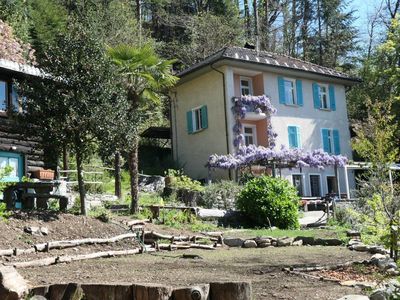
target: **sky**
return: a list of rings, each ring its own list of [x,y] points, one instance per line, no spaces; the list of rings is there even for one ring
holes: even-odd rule
[[[381,4],[382,0],[348,0],[349,5],[349,9],[353,9],[355,12],[355,17],[357,17],[355,24],[361,32],[365,32],[367,24],[368,19],[368,15],[371,15],[380,4]]]

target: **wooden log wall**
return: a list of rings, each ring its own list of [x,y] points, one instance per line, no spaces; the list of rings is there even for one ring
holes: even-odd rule
[[[10,119],[6,117],[0,117],[0,151],[13,152],[25,155],[24,156],[25,164],[24,172],[25,170],[25,176],[26,174],[39,169],[45,167],[44,158],[44,153],[40,146],[39,139],[36,137],[26,137],[22,134],[22,130],[15,121]]]

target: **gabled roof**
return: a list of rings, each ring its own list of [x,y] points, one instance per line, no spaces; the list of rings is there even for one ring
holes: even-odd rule
[[[358,82],[361,80],[350,76],[345,73],[329,68],[321,66],[295,58],[285,55],[262,51],[257,52],[256,50],[238,47],[226,47],[207,57],[203,60],[178,73],[178,77],[183,77],[203,67],[214,63],[221,60],[227,60],[252,63],[278,68],[280,68],[306,72],[330,77]]]
[[[30,65],[17,63],[9,60],[4,59],[0,59],[0,70],[3,69],[10,72],[17,73],[34,76],[40,76],[44,75],[43,73],[40,69]]]

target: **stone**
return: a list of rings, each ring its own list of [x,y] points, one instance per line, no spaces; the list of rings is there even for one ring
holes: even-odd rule
[[[277,241],[277,246],[279,247],[283,247],[292,245],[293,241],[294,243],[294,238],[288,237],[282,237],[284,238],[279,238]]]
[[[302,240],[299,240],[295,241],[291,244],[294,246],[302,246],[303,245],[303,241]]]
[[[355,237],[359,238],[361,237],[361,233],[359,231],[353,230],[348,230],[346,233],[347,236],[350,237]]]
[[[162,192],[165,187],[165,178],[161,176],[139,174],[139,179],[138,177],[139,183],[139,190],[142,192],[152,193],[153,192]]]
[[[24,226],[24,232],[34,235],[39,235],[41,234],[40,229],[39,227],[33,226]]]
[[[389,295],[383,290],[377,290],[373,292],[370,296],[370,300],[387,300],[389,299]]]
[[[271,238],[267,237],[258,237],[254,239],[257,244],[271,243]]]
[[[367,245],[360,243],[358,244],[356,244],[352,245],[352,250],[360,252],[367,252],[369,251],[369,247]]]
[[[267,242],[258,244],[257,243],[257,247],[262,248],[270,247],[272,245],[271,242]]]
[[[348,246],[353,246],[358,244],[362,244],[362,242],[360,240],[356,239],[350,239],[348,243]]]
[[[376,245],[371,245],[373,246],[369,246],[369,252],[372,254],[378,254],[376,253],[383,254],[389,254],[389,251],[384,248],[384,247]]]
[[[244,240],[243,247],[246,248],[255,248],[257,247],[257,243],[253,240],[246,240],[245,242]]]
[[[396,263],[391,259],[390,259],[386,267],[388,269],[392,269],[397,270],[398,268]]]
[[[336,300],[369,300],[369,297],[364,295],[347,295],[338,299]]]
[[[385,261],[389,260],[389,256],[377,253],[378,254],[375,254],[371,257],[370,262],[370,263],[374,265],[379,265],[377,264],[381,261]]]
[[[44,235],[48,235],[49,231],[47,227],[40,227],[40,229],[39,229],[41,234]]]
[[[343,244],[342,240],[335,238],[318,238],[314,240],[314,245],[331,246],[339,246]]]
[[[0,299],[5,300],[15,300],[22,299],[26,295],[27,295],[29,291],[27,282],[24,279],[16,270],[14,267],[6,266],[0,266]]]
[[[43,296],[39,295],[36,295],[27,299],[31,300],[48,300]]]
[[[228,246],[231,247],[242,247],[244,243],[244,240],[240,238],[237,238],[227,237],[223,239],[223,243]]]
[[[393,268],[391,268],[387,270],[386,273],[390,276],[395,276],[399,275],[400,272],[397,270]]]
[[[299,236],[295,238],[295,241],[301,240],[304,246],[305,245],[315,245],[315,239],[316,238],[312,237]]]

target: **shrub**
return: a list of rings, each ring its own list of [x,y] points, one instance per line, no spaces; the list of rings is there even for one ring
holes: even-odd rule
[[[239,185],[232,181],[223,181],[211,184],[205,187],[205,189],[202,195],[202,199],[201,204],[206,208],[231,209],[235,208],[235,203],[241,189]]]
[[[204,188],[199,181],[194,180],[187,176],[183,174],[184,173],[180,170],[176,170],[170,169],[165,173],[165,175],[170,177],[171,181],[171,185],[170,187],[177,190],[182,189],[194,191],[202,191],[205,189]]]
[[[278,178],[274,178],[269,176],[262,176],[249,181],[239,195],[237,202],[237,207],[247,215],[252,223],[252,225],[263,227],[270,226],[268,225],[276,226],[281,229],[294,229],[299,228],[298,217],[298,208],[299,198],[297,194],[297,190],[286,180]]]

